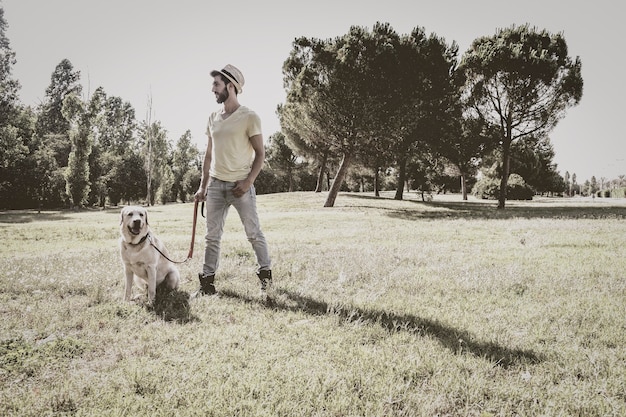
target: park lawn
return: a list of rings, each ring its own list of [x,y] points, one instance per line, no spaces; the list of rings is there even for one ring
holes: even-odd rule
[[[404,202],[365,194],[341,193],[334,208],[324,208],[325,193],[287,193],[258,196],[259,213],[273,259],[274,288],[271,302],[259,297],[254,256],[233,209],[227,221],[217,282],[219,296],[191,299],[203,258],[203,218],[199,220],[193,259],[180,265],[182,282],[178,292],[159,292],[154,309],[122,302],[123,280],[117,245],[119,233],[119,208],[78,211],[0,211],[0,313],[0,415],[21,416],[69,415],[88,416],[626,416],[626,201],[603,199],[538,199],[528,202],[507,202],[506,210],[497,210],[495,201],[461,201],[458,196],[436,196],[428,203],[408,193]],[[164,241],[174,259],[185,260],[190,243],[193,203],[149,207],[149,220],[153,231]]]

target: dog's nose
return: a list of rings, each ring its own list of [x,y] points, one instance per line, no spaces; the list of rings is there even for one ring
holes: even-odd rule
[[[141,220],[140,219],[137,219],[133,220],[133,225],[135,226],[139,226],[141,224]]]

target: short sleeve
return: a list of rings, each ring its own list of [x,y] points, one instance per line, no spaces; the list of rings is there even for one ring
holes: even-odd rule
[[[248,124],[247,133],[248,137],[250,137],[262,134],[262,130],[261,121],[260,117],[254,112],[250,112],[248,119]]]

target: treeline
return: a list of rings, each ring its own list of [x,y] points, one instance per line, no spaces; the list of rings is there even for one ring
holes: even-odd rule
[[[497,198],[499,208],[504,208],[507,197],[526,198],[536,192],[563,193],[567,185],[552,162],[554,154],[548,135],[569,108],[579,103],[582,95],[581,61],[568,57],[566,43],[561,34],[554,34],[525,25],[498,30],[494,36],[477,38],[459,59],[457,45],[417,27],[408,34],[397,34],[389,24],[377,23],[372,30],[353,26],[346,35],[332,39],[300,38],[295,40],[289,57],[283,65],[284,84],[287,90],[286,103],[278,108],[282,129],[291,147],[319,166],[321,174],[329,161],[338,165],[325,206],[332,206],[351,168],[357,166],[369,169],[374,175],[374,191],[379,192],[378,174],[393,172],[396,177],[396,198],[400,200],[407,183],[414,189],[432,188],[433,181],[445,171],[454,172],[461,178],[464,196],[467,192],[466,180],[479,176],[474,192],[485,198]]]
[[[191,140],[189,130],[173,145],[160,121],[143,120],[138,122],[132,105],[119,97],[108,96],[101,86],[90,97],[84,99],[79,73],[68,60],[62,60],[54,69],[42,103],[35,108],[24,106],[18,100],[19,82],[11,77],[11,70],[17,60],[5,34],[7,25],[4,15],[4,9],[0,9],[0,208],[73,207],[116,205],[121,202],[141,202],[149,204],[189,200],[199,185],[201,163],[198,150]]]
[[[118,97],[107,96],[103,88],[98,88],[88,100],[83,100],[79,74],[68,60],[63,60],[54,70],[42,104],[35,109],[5,102],[2,108],[5,123],[0,127],[3,159],[0,169],[0,199],[2,208],[73,207],[116,205],[121,202],[142,201],[148,204],[178,200],[185,201],[198,189],[200,162],[197,148],[192,144],[189,130],[178,140],[173,148],[167,137],[167,132],[158,121],[137,121],[133,107]]]
[[[457,45],[417,27],[409,34],[398,34],[387,24],[376,23],[371,30],[355,26],[346,34],[334,39],[296,38],[282,68],[287,100],[277,108],[282,130],[268,137],[265,167],[255,184],[259,193],[304,190],[329,190],[326,206],[332,206],[339,190],[371,191],[394,190],[396,199],[402,199],[406,189],[424,192],[471,191],[479,197],[498,199],[502,209],[507,198],[531,198],[534,193],[568,194],[573,191],[568,172],[565,179],[557,173],[548,133],[565,114],[567,108],[577,104],[582,96],[581,60],[568,57],[565,41],[560,34],[554,35],[525,25],[499,30],[494,36],[478,38],[459,59]],[[56,66],[42,103],[34,109],[18,103],[19,82],[10,75],[16,58],[5,35],[6,21],[0,7],[0,84],[0,207],[5,208],[104,206],[130,202],[150,204],[190,200],[200,181],[201,156],[188,131],[174,142],[168,139],[166,128],[148,118],[138,121],[132,106],[121,98],[108,96],[102,87],[84,99],[79,74],[67,59]]]

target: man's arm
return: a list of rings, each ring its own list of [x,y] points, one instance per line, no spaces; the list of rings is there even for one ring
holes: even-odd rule
[[[255,154],[251,169],[246,179],[245,180],[237,181],[232,191],[234,196],[238,198],[245,194],[250,189],[259,173],[260,173],[264,163],[265,152],[262,133],[248,138],[254,150]]]
[[[208,142],[202,166],[202,173],[201,182],[199,188],[195,194],[195,201],[204,201],[206,194],[206,190],[208,186],[209,178],[209,173],[212,157],[212,138],[208,133]]]

